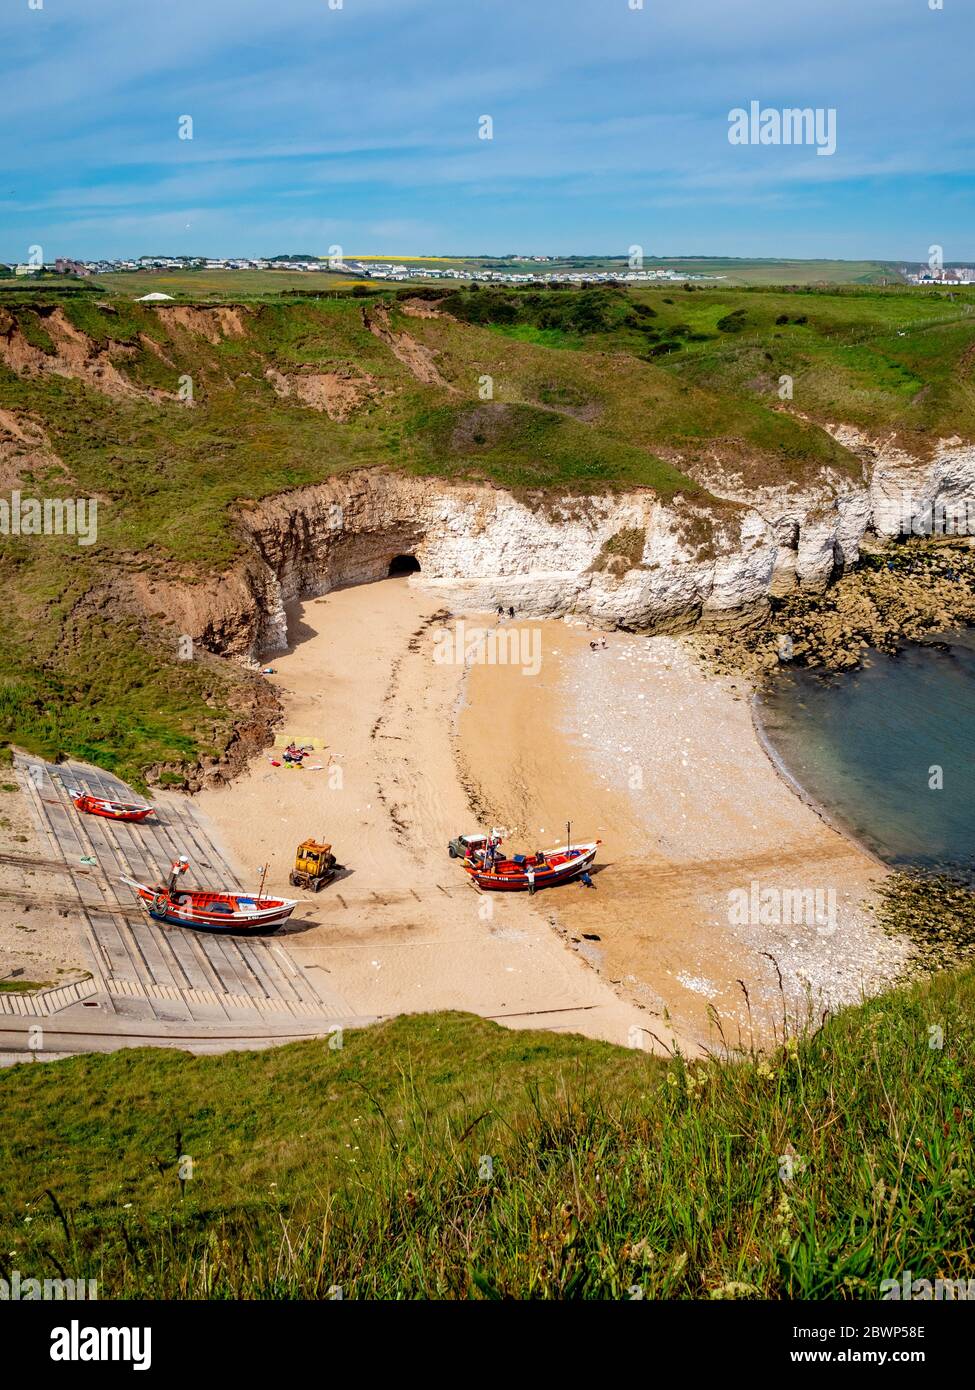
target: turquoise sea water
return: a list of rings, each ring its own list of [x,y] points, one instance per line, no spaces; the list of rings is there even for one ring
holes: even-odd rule
[[[785,673],[758,703],[758,714],[771,746],[793,777],[833,818],[889,863],[941,869],[972,875],[975,862],[975,632],[945,634],[937,643],[912,644],[896,657],[871,652],[860,670],[830,675],[801,670]]]

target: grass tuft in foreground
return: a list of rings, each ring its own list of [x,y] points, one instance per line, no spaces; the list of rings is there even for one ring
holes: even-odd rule
[[[98,1278],[102,1297],[230,1298],[353,1297],[416,1298],[652,1298],[876,1298],[885,1277],[963,1277],[975,1264],[974,972],[932,980],[850,1010],[771,1055],[685,1064],[577,1038],[515,1032],[458,1013],[406,1018],[347,1035],[340,1050],[323,1041],[204,1059],[141,1049],[11,1070],[0,1076],[5,1123],[0,1141],[1,1274]]]

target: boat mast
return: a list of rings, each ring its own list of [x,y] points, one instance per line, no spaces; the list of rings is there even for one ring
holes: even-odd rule
[[[263,899],[263,893],[267,870],[270,864],[266,863],[263,867],[260,887],[257,899],[259,904]]]
[[[567,851],[571,850],[571,822],[567,822],[566,847]]]

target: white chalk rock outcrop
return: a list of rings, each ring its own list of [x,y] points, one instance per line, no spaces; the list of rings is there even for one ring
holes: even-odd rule
[[[489,484],[449,483],[380,469],[362,470],[258,503],[240,512],[240,521],[253,549],[245,579],[254,597],[254,613],[221,648],[251,655],[280,649],[286,639],[284,604],[292,598],[385,577],[396,556],[414,556],[421,569],[415,581],[441,596],[445,610],[474,612],[512,605],[520,615],[550,617],[579,613],[599,625],[650,631],[740,620],[796,586],[820,590],[845,566],[856,562],[865,532],[893,535],[908,496],[916,507],[969,505],[975,519],[975,447],[944,440],[925,464],[837,427],[833,432],[864,459],[863,482],[831,474],[814,490],[764,488],[749,495],[731,489],[716,510],[681,495],[667,504],[647,490],[554,500],[540,497],[524,500]],[[210,614],[210,633],[226,627]]]

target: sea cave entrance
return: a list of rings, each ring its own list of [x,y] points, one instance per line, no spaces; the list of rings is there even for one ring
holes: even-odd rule
[[[420,572],[421,568],[420,563],[414,555],[406,554],[398,554],[391,559],[387,572],[389,577],[401,576]]]

